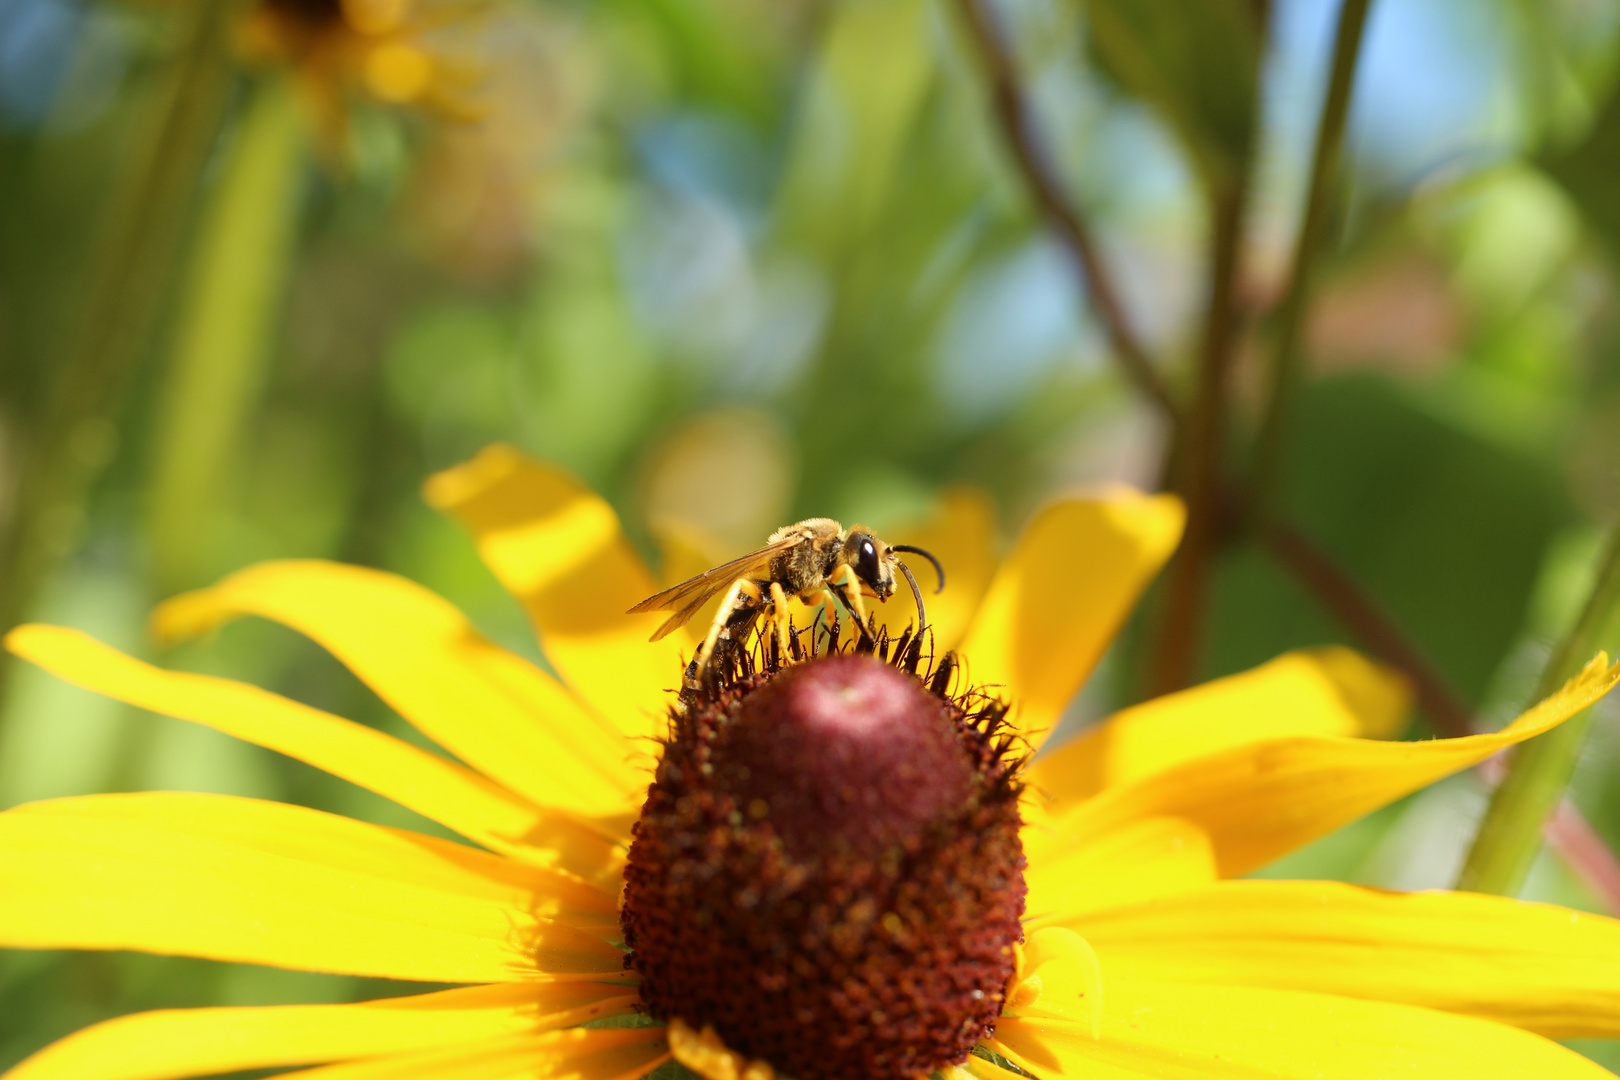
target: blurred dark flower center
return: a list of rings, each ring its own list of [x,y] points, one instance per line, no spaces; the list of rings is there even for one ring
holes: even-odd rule
[[[264,0],[270,10],[281,19],[311,31],[327,29],[344,21],[344,9],[342,0]]]

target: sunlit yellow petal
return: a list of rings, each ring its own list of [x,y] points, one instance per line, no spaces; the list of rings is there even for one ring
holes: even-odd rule
[[[1032,521],[993,580],[962,645],[973,683],[1001,685],[1016,704],[1015,721],[1036,743],[1045,736],[1101,656],[1141,592],[1169,556],[1179,538],[1185,515],[1181,502],[1171,496],[1147,496],[1125,490],[1108,498],[1066,500],[1049,506]]]
[[[946,572],[946,589],[936,594],[935,572],[925,559],[908,553],[900,555],[912,569],[924,594],[925,608],[938,653],[958,646],[984,596],[996,567],[994,513],[988,498],[972,488],[945,491],[939,512],[932,518],[914,526],[902,526],[883,536],[887,542],[925,548],[939,559]],[[884,604],[870,606],[893,636],[916,623],[915,604],[903,576],[897,583],[896,593]]]
[[[540,805],[555,805],[587,815],[621,812],[649,781],[645,768],[628,763],[638,748],[604,725],[544,672],[479,635],[454,606],[404,578],[374,570],[312,560],[263,563],[233,575],[213,587],[176,597],[158,608],[153,623],[164,637],[194,636],[242,614],[260,615],[299,630],[331,651],[404,717],[479,771]]]
[[[330,1062],[404,1053],[521,1032],[548,1030],[630,1010],[636,998],[623,987],[588,981],[483,986],[349,1004],[164,1010],[121,1017],[84,1029],[38,1052],[5,1074],[4,1080],[168,1080],[248,1069]]]
[[[1067,916],[1199,888],[1217,880],[1215,857],[1208,836],[1197,826],[1183,819],[1160,817],[1133,821],[1096,837],[1086,844],[1053,850],[1034,825],[1025,828],[1024,837],[1028,855],[1026,920],[1038,924],[1058,914]]]
[[[200,794],[145,793],[56,800],[17,807],[0,815],[0,944],[10,947],[124,949],[414,980],[454,982],[510,982],[565,976],[619,977],[622,955],[606,941],[616,920],[613,897],[553,871],[521,864],[457,844],[283,804]]]
[[[1501,1024],[1405,1005],[1283,990],[1145,983],[1114,978],[1105,961],[1106,995],[1098,1040],[1084,1021],[1003,1016],[998,1022],[993,1047],[1033,1074],[1048,1080],[1114,1080],[1118,1078],[1209,1078],[1301,1080],[1381,1080],[1392,1077],[1491,1080],[1593,1080],[1612,1076],[1605,1069],[1549,1040]]]
[[[429,503],[453,515],[475,536],[481,556],[507,589],[523,602],[540,633],[546,655],[571,686],[628,734],[639,736],[658,733],[668,706],[667,690],[678,684],[685,638],[674,634],[654,644],[647,639],[665,618],[661,614],[627,615],[626,611],[658,590],[649,572],[623,536],[615,513],[605,500],[563,472],[524,455],[510,446],[491,446],[465,464],[433,476],[424,487]]]
[[[1185,817],[1209,833],[1222,877],[1239,876],[1408,793],[1555,726],[1584,709],[1620,681],[1620,663],[1610,668],[1601,653],[1581,674],[1498,733],[1424,742],[1386,742],[1330,736],[1292,737],[1251,743],[1193,760],[1133,783],[1110,788],[1058,818],[1052,827],[1061,845],[1082,844],[1131,820],[1161,816]]]
[[[154,711],[203,724],[304,761],[392,799],[483,844],[544,863],[554,861],[573,872],[592,877],[618,862],[614,844],[599,832],[560,813],[542,809],[464,767],[368,728],[242,683],[200,675],[167,671],[139,662],[73,629],[32,624],[10,632],[4,643],[13,652],[78,685]]]
[[[541,1080],[632,1080],[649,1072],[670,1057],[662,1028],[610,1029],[574,1029],[502,1037],[460,1047],[324,1067],[287,1075],[306,1080],[505,1080],[521,1076]]]
[[[1223,678],[1126,709],[1056,751],[1042,755],[1030,771],[1030,782],[1060,801],[1089,797],[1109,786],[1130,782],[1192,759],[1250,742],[1290,735],[1328,735],[1382,738],[1397,734],[1411,701],[1407,685],[1399,674],[1344,648],[1332,647],[1291,652],[1247,672]]]
[[[1130,978],[1298,989],[1402,1002],[1496,1020],[1552,1037],[1620,1038],[1620,921],[1546,905],[1468,893],[1394,893],[1331,882],[1233,881],[1135,906],[1066,920],[1095,946],[1107,970]]]

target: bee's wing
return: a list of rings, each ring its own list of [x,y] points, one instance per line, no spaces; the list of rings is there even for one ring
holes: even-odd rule
[[[765,547],[706,571],[647,599],[632,607],[626,614],[632,614],[676,608],[675,614],[657,629],[651,640],[660,639],[688,621],[707,600],[737,579],[767,567],[775,556],[799,543],[801,538],[793,537]]]

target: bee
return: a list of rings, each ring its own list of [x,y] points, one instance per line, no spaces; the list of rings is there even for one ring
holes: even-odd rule
[[[851,614],[864,637],[869,635],[861,585],[869,587],[881,603],[895,593],[895,566],[906,576],[917,605],[919,634],[927,624],[921,591],[909,567],[897,557],[898,553],[913,553],[929,560],[938,575],[938,591],[944,588],[945,572],[933,554],[912,545],[888,545],[866,528],[857,524],[847,530],[830,518],[811,518],[775,530],[762,548],[707,571],[636,604],[627,614],[674,609],[674,613],[649,638],[655,642],[687,623],[709,598],[725,589],[724,596],[689,672],[702,672],[720,643],[741,640],[763,612],[773,620],[779,646],[785,654],[789,647],[785,610],[789,595],[808,602],[819,597],[836,598]]]

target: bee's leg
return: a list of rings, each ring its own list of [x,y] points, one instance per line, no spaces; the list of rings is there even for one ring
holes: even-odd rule
[[[738,578],[731,585],[717,610],[705,640],[695,659],[697,671],[701,672],[708,665],[719,642],[723,639],[730,642],[738,615],[749,616],[741,622],[751,621],[752,613],[763,602],[763,594],[757,585],[746,578]]]
[[[859,591],[850,589],[843,583],[828,581],[824,587],[829,594],[837,599],[849,611],[863,642],[873,640],[873,636],[865,621],[864,610]]]
[[[868,629],[868,623],[860,581],[851,565],[845,564],[841,567],[844,578],[844,585],[847,591],[847,601],[851,606],[852,612],[863,629]]]
[[[781,657],[786,658],[789,654],[787,597],[779,582],[772,581],[769,587],[772,618]]]

